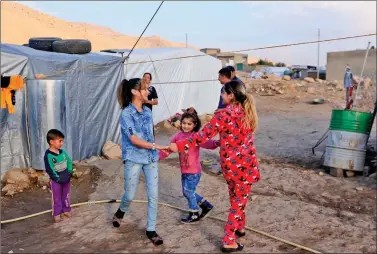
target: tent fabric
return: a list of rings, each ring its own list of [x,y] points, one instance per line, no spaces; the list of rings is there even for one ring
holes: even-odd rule
[[[152,73],[154,85],[159,96],[159,105],[153,107],[153,118],[155,124],[164,120],[184,108],[194,105],[200,114],[213,112],[216,108],[221,86],[216,80],[218,71],[221,67],[221,61],[193,49],[183,48],[144,49],[135,49],[125,63],[118,53],[91,53],[83,55],[72,55],[41,51],[18,45],[1,44],[1,75],[11,73],[13,75],[20,74],[27,77],[28,83],[25,88],[16,94],[16,113],[12,115],[7,114],[5,110],[1,109],[1,173],[15,167],[32,167],[43,170],[43,154],[36,155],[34,150],[33,158],[41,158],[30,160],[30,139],[31,135],[47,147],[45,137],[46,133],[29,132],[27,112],[42,105],[28,105],[25,100],[28,86],[34,84],[35,74],[44,74],[47,80],[59,80],[64,81],[65,89],[65,117],[66,121],[65,148],[74,160],[81,160],[100,153],[104,143],[109,140],[119,144],[120,138],[119,117],[121,110],[117,102],[116,90],[121,80],[127,78],[141,77],[146,71]],[[180,58],[180,59],[150,62],[152,60],[159,60],[168,58]],[[204,55],[199,57],[187,58],[181,58],[189,55]],[[42,119],[47,118],[45,114]]]

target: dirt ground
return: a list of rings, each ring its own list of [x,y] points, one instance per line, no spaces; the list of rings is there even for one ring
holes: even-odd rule
[[[292,242],[326,253],[376,253],[376,178],[359,176],[346,178],[335,178],[325,173],[321,167],[321,158],[326,141],[316,149],[316,155],[312,154],[311,149],[327,130],[334,103],[342,103],[339,98],[321,105],[314,105],[307,103],[319,95],[299,92],[272,96],[255,95],[261,125],[256,133],[256,145],[261,165],[261,181],[253,186],[252,195],[246,209],[247,225]],[[36,252],[58,253],[63,252],[86,253],[96,252],[143,253],[149,252],[178,253],[219,253],[224,223],[207,218],[197,225],[184,225],[179,222],[182,212],[163,206],[159,207],[157,231],[165,240],[163,247],[154,247],[145,236],[146,214],[146,204],[134,203],[131,207],[120,229],[112,228],[111,219],[119,204],[84,205],[73,209],[73,220],[53,225],[51,215],[47,214],[18,222],[2,225],[1,230],[1,252],[27,253]],[[73,182],[72,203],[109,199],[120,199],[123,191],[123,174],[121,160],[101,160],[93,163],[91,174]],[[1,219],[4,220],[50,209],[50,195],[48,191],[37,188],[18,194],[14,197],[1,197]],[[187,206],[181,192],[179,165],[175,154],[160,163],[160,189],[159,202],[165,202],[183,208]],[[205,166],[198,191],[215,205],[214,215],[225,219],[229,208],[227,189],[224,179],[211,173]],[[296,248],[248,231],[247,236],[240,241],[245,245],[244,253],[279,253],[306,252]],[[159,129],[157,134],[159,143],[167,142],[174,131]],[[136,198],[142,201],[146,199],[144,179],[142,176]],[[218,151],[202,151],[202,159],[218,159]],[[376,143],[375,127],[370,141]]]

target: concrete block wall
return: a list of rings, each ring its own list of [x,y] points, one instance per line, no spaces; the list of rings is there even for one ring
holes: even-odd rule
[[[355,51],[332,52],[327,53],[327,68],[326,79],[331,81],[334,80],[341,80],[343,83],[343,79],[346,65],[349,64],[354,75],[360,76],[365,56],[366,50],[353,50]],[[376,49],[370,49],[364,71],[364,77],[368,77],[376,84]]]

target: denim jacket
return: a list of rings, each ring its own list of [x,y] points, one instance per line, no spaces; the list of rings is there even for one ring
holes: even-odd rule
[[[152,111],[147,107],[143,105],[143,111],[139,113],[133,104],[129,104],[126,108],[122,110],[120,118],[121,131],[122,137],[122,157],[123,161],[129,160],[135,163],[142,164],[149,164],[158,161],[158,152],[155,150],[141,148],[133,145],[130,139],[131,136],[134,135],[148,142],[153,143],[154,141],[153,128],[152,115]]]

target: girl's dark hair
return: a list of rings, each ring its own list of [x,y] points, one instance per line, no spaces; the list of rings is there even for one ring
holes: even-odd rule
[[[147,72],[143,74],[143,78],[146,74],[150,76],[150,80],[152,81],[152,77],[151,73]]]
[[[56,129],[50,129],[47,134],[46,136],[47,142],[50,146],[50,141],[55,139],[60,138],[64,139],[64,134],[60,131]]]
[[[191,108],[186,109],[183,114],[181,118],[181,127],[182,125],[182,123],[184,119],[189,118],[193,119],[193,121],[195,125],[193,129],[193,132],[198,132],[200,130],[201,126],[201,121],[198,115],[196,110],[194,108],[190,107]],[[182,130],[182,126],[181,128],[181,132]]]
[[[139,78],[132,78],[134,79],[126,80],[128,79],[123,79],[118,87],[117,92],[118,102],[123,110],[125,108],[132,102],[132,94],[131,90],[134,89],[139,90],[139,91],[145,88],[145,83]]]
[[[229,94],[233,93],[236,101],[236,103],[240,103],[245,111],[245,118],[243,122],[244,126],[245,127],[254,131],[257,129],[258,125],[258,117],[255,105],[254,99],[252,95],[247,93],[246,88],[241,81],[230,81],[224,85],[224,91],[228,94]]]

